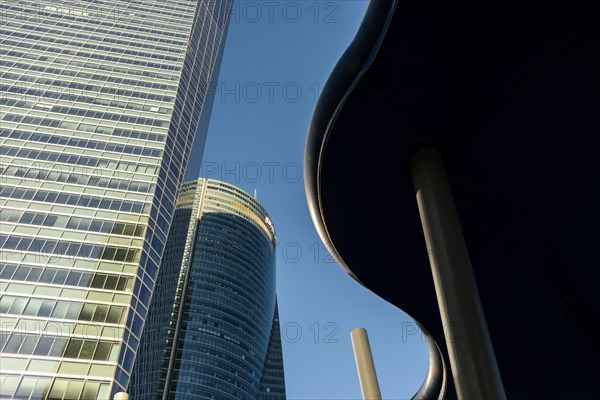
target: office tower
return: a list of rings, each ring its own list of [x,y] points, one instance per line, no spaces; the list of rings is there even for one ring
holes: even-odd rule
[[[285,390],[281,344],[275,288],[275,232],[268,215],[261,205],[247,193],[227,183],[202,178],[183,185],[177,206],[157,284],[157,290],[152,300],[147,323],[140,345],[140,352],[135,364],[130,393],[134,399],[285,399]]]
[[[211,105],[207,91],[216,76],[228,21],[230,1],[157,0],[55,1],[2,1],[1,8],[0,84],[1,88],[1,258],[1,398],[106,399],[127,388],[179,190],[195,136],[198,147],[203,145],[205,131],[197,130]]]

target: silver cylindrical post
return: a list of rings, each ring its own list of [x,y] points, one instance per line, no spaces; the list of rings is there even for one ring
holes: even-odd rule
[[[417,153],[411,160],[411,170],[421,220],[434,281],[438,304],[444,329],[452,372],[457,394],[459,399],[502,399],[506,398],[469,257],[441,154],[435,150],[427,149]]]
[[[375,369],[366,329],[362,328],[356,328],[351,331],[351,337],[360,384],[362,395],[364,400],[381,400],[381,395]]]

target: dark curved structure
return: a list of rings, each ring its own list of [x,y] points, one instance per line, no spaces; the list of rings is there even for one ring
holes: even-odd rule
[[[311,215],[322,239],[329,245],[346,271],[366,287],[416,318],[432,335],[445,353],[447,339],[460,341],[461,331],[450,332],[442,326],[410,170],[411,158],[423,149],[436,149],[443,158],[507,397],[512,398],[592,398],[597,394],[592,382],[600,376],[599,287],[600,269],[595,252],[600,234],[600,167],[596,154],[600,148],[600,60],[597,56],[600,34],[592,10],[582,3],[554,4],[538,1],[431,1],[423,2],[372,1],[356,37],[332,72],[316,107],[308,134],[305,161],[305,183]],[[451,386],[446,397],[456,396]]]

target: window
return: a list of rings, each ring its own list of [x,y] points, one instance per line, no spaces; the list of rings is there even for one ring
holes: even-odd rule
[[[104,284],[106,280],[106,275],[100,274],[96,274],[93,279],[91,285],[92,288],[98,288],[100,289],[104,287]]]
[[[16,297],[8,313],[13,314],[21,314],[23,311],[27,302],[27,299],[18,297],[17,299]]]
[[[113,346],[113,344],[109,342],[105,342],[101,341],[98,345],[94,354],[93,359],[95,360],[99,360],[104,361],[108,360]]]
[[[38,299],[31,299],[25,309],[24,314],[27,315],[32,316],[36,316],[42,304],[42,300]]]
[[[96,305],[92,304],[85,304],[79,316],[79,320],[90,321],[92,320],[96,307]]]
[[[95,322],[104,322],[107,316],[109,307],[107,306],[102,305],[98,305],[92,319]]]
[[[72,358],[76,358],[78,357],[84,342],[84,340],[80,339],[71,339],[68,344],[65,351],[64,356],[65,357]]]
[[[107,316],[106,323],[110,323],[117,324],[120,322],[123,310],[123,308],[121,307],[116,307],[112,306]]]
[[[7,313],[11,306],[14,301],[15,298],[11,296],[3,296],[0,300],[0,313]]]
[[[92,359],[95,349],[96,349],[97,341],[93,340],[85,340],[81,348],[81,351],[78,358],[83,359]]]

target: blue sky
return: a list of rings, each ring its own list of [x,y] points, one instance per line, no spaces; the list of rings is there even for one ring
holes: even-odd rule
[[[258,199],[270,213],[277,232],[277,281],[288,399],[357,399],[361,398],[349,334],[352,328],[362,326],[368,330],[383,397],[387,399],[409,399],[421,384],[427,367],[425,346],[410,319],[398,309],[382,300],[349,278],[328,255],[315,230],[309,215],[304,190],[302,168],[306,135],[318,94],[336,62],[355,34],[367,5],[366,0],[322,1],[264,1],[236,0],[232,15],[201,172],[201,176],[230,182],[251,193],[257,192]]]

